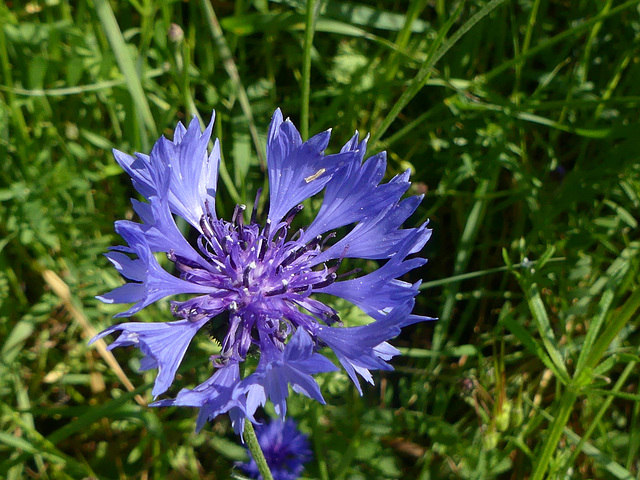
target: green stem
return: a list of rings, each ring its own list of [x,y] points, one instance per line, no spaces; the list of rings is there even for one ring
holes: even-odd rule
[[[316,459],[318,467],[320,480],[330,480],[327,464],[321,439],[323,434],[320,432],[321,418],[322,414],[321,411],[322,405],[314,402],[312,409],[313,417],[313,422],[311,423],[312,433],[312,440],[314,448],[314,455]]]
[[[616,398],[616,395],[609,395],[603,402],[595,416],[589,423],[589,426],[575,447],[571,456],[565,463],[558,476],[561,478],[564,477],[568,469],[575,464],[577,458],[583,450],[583,448],[590,438],[593,433],[600,424],[600,421],[611,405]],[[634,370],[638,362],[633,361],[628,363],[610,393],[619,392],[624,385],[628,377]]]
[[[212,37],[217,47],[225,69],[233,84],[236,89],[237,96],[244,114],[247,119],[250,132],[262,171],[266,169],[266,160],[262,150],[261,144],[257,130],[248,96],[241,80],[239,72],[230,50],[219,22],[214,10],[212,4],[209,0],[201,0],[201,6]]]
[[[113,51],[117,63],[121,72],[125,78],[135,109],[141,122],[140,128],[142,148],[146,151],[149,147],[149,137],[155,138],[157,134],[157,128],[142,85],[140,72],[136,69],[136,65],[121,31],[111,6],[107,0],[94,0],[95,11],[102,25],[105,34]]]
[[[369,141],[369,145],[375,146],[389,127],[400,113],[418,93],[424,86],[432,75],[435,64],[470,30],[483,18],[505,1],[503,0],[493,0],[484,5],[479,11],[462,25],[449,39],[445,40],[446,35],[457,19],[463,13],[464,2],[461,2],[456,10],[440,30],[430,49],[426,60],[416,76],[391,109]]]
[[[311,52],[313,41],[314,32],[315,0],[307,0],[306,11],[306,22],[303,49],[302,97],[300,111],[300,115],[301,135],[303,139],[308,139],[309,121],[310,83],[311,59]]]
[[[545,473],[551,460],[552,455],[556,452],[557,447],[575,403],[578,395],[570,389],[565,391],[561,399],[559,411],[553,423],[549,434],[545,441],[543,449],[530,480],[542,480]]]
[[[584,369],[589,371],[596,367],[614,339],[631,318],[635,315],[636,311],[640,308],[640,288],[636,288],[619,312],[614,312],[611,319],[606,323],[601,334],[591,350],[585,362]]]
[[[479,76],[478,80],[486,83],[491,79],[499,75],[506,70],[510,69],[515,65],[533,56],[570,36],[576,35],[584,30],[590,29],[593,25],[598,23],[638,4],[639,0],[630,0],[607,11],[602,11],[600,14],[596,15],[572,28],[563,31],[555,36],[537,44],[536,46],[516,56],[510,60],[504,62],[483,75]]]
[[[453,283],[457,283],[469,279],[485,276],[490,274],[504,272],[524,268],[529,268],[535,266],[538,260],[530,261],[530,265],[526,266],[522,264],[517,264],[506,266],[492,268],[479,271],[475,271],[436,280],[429,282],[425,282],[420,285],[419,290],[422,291],[436,287]],[[551,263],[562,262],[566,260],[566,257],[556,257],[548,260],[547,263]]]
[[[575,388],[582,386],[587,382],[581,378],[574,377],[574,381],[563,394],[558,415],[552,425],[550,433],[545,442],[540,458],[530,480],[541,480],[546,472],[552,456],[556,449],[561,436],[578,397]],[[585,362],[584,371],[591,372],[600,360],[613,340],[624,326],[633,316],[640,306],[640,288],[637,288],[632,294],[621,309],[607,325],[602,334],[596,342],[589,356]]]
[[[13,91],[13,81],[11,73],[11,67],[8,54],[8,47],[4,33],[4,29],[0,29],[0,68],[6,83],[8,101],[7,103],[11,112],[10,118],[14,123],[19,137],[19,141],[15,142],[16,147],[19,153],[18,157],[22,163],[27,161],[27,150],[26,146],[29,145],[29,131],[23,113],[15,99]],[[0,97],[0,101],[3,101],[2,97]],[[21,165],[23,168],[27,165]]]
[[[251,422],[245,420],[244,436],[247,446],[251,453],[253,458],[256,462],[260,473],[264,480],[274,480],[272,474],[259,444],[255,431]]]

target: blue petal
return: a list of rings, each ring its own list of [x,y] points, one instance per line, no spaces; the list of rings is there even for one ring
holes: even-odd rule
[[[207,153],[208,144],[211,136],[215,115],[214,111],[210,122],[203,133],[198,120],[194,117],[186,131],[180,129],[179,133],[172,142],[163,137],[158,140],[152,150],[150,157],[151,167],[169,165],[170,179],[168,185],[168,200],[171,211],[188,221],[191,225],[200,231],[200,219],[206,213],[205,204],[209,205],[210,212],[214,211],[216,187],[220,156],[219,144],[216,139],[211,155]]]
[[[187,129],[179,122],[174,133],[174,140],[170,141],[162,137],[155,143],[150,156],[139,154],[133,157],[117,150],[113,151],[114,157],[132,179],[135,189],[148,200],[155,196],[167,199],[171,212],[183,217],[197,229],[200,229],[200,219],[205,212],[205,204],[209,205],[210,211],[214,212],[216,188],[220,158],[220,143],[216,140],[210,156],[207,151],[215,117],[214,111],[211,120],[203,134],[198,120],[194,118]]]
[[[133,345],[140,349],[145,355],[141,362],[141,370],[158,367],[158,372],[152,393],[155,397],[165,392],[173,381],[176,372],[192,339],[198,330],[206,323],[207,319],[197,322],[191,322],[186,320],[164,323],[124,323],[110,327],[94,337],[89,344],[116,331],[122,332],[118,338],[107,348],[110,350],[119,346]]]
[[[142,233],[136,229],[130,228],[124,224],[119,224],[118,233],[127,241],[133,252],[138,255],[138,261],[145,265],[146,269],[142,283],[127,284],[97,298],[106,303],[127,303],[138,302],[126,312],[119,313],[115,317],[123,317],[130,316],[152,303],[167,296],[183,293],[217,293],[218,289],[185,281],[173,276],[161,268],[148,246]],[[142,279],[140,263],[132,263],[135,267],[135,276]],[[128,274],[134,275],[129,269]]]
[[[414,304],[413,299],[395,308],[381,319],[367,325],[355,327],[344,328],[319,326],[315,335],[332,349],[356,386],[362,396],[362,391],[356,373],[363,377],[366,381],[373,384],[373,379],[369,370],[392,370],[391,366],[385,363],[400,352],[389,344],[388,340],[398,335],[402,327],[418,321],[432,320],[426,317],[411,316],[410,312]],[[410,321],[408,317],[414,317]]]
[[[424,226],[411,232],[404,240],[396,254],[381,267],[372,273],[354,279],[337,282],[315,291],[322,293],[326,293],[343,298],[358,306],[366,313],[372,317],[378,319],[384,317],[391,309],[407,302],[417,294],[420,283],[411,284],[395,279],[410,271],[425,264],[426,260],[421,258],[405,259],[408,254],[415,249],[415,245],[422,241]]]
[[[366,148],[366,139],[359,144],[353,139],[342,148],[342,152],[355,151],[359,154],[354,160],[336,174],[327,185],[321,209],[313,222],[305,232],[303,239],[309,241],[318,235],[361,220],[366,217],[374,216],[386,207],[395,204],[409,187],[408,173],[396,177],[387,184],[378,185],[384,174],[386,167],[386,153],[382,152],[368,159],[363,165],[359,164]]]
[[[323,153],[329,141],[330,131],[321,132],[303,144],[299,133],[290,120],[282,121],[282,114],[278,108],[274,114],[269,130],[267,149],[267,155],[270,195],[270,208],[268,218],[273,225],[277,225],[290,210],[301,202],[322,190],[336,170],[349,163],[357,156],[357,152],[346,152],[333,155],[324,156]]]
[[[398,229],[415,210],[421,201],[422,196],[414,196],[406,199],[397,204],[392,204],[375,215],[369,216],[356,225],[347,235],[313,259],[312,264],[316,265],[343,256],[350,258],[383,259],[391,257],[398,251],[399,247],[410,236],[415,235],[416,229]],[[418,253],[431,236],[431,230],[425,228],[420,237],[409,253]],[[427,226],[426,222],[421,228]]]
[[[139,259],[132,259],[125,254],[120,252],[112,251],[105,254],[105,255],[118,271],[122,275],[128,279],[140,282],[144,282],[146,278],[146,272],[147,268],[145,263]]]
[[[206,422],[229,411],[233,423],[234,429],[238,434],[242,432],[246,415],[245,411],[244,398],[236,391],[240,381],[239,365],[233,361],[225,366],[220,368],[207,380],[193,389],[182,389],[175,399],[168,399],[155,402],[150,405],[154,407],[161,406],[180,406],[199,407],[200,409],[196,425],[196,431],[200,431]]]
[[[128,221],[116,221],[116,232],[123,228],[139,230],[143,235],[152,252],[163,252],[168,253],[172,251],[179,252],[181,257],[186,258],[208,270],[210,265],[187,241],[179,230],[171,213],[166,199],[152,196],[149,203],[142,203],[132,198],[133,208],[144,223],[140,224]]]
[[[317,383],[311,375],[318,373],[337,370],[335,366],[327,359],[321,355],[313,352],[313,343],[308,333],[302,328],[298,328],[285,347],[284,352],[278,351],[268,338],[262,343],[260,361],[257,370],[241,382],[240,391],[247,393],[247,412],[253,414],[259,406],[264,406],[267,399],[271,400],[277,414],[284,418],[287,409],[288,385],[292,386],[293,390],[314,399],[323,404],[325,403]]]
[[[385,361],[389,361],[393,357],[401,354],[401,352],[387,342],[384,342],[373,348],[375,355]],[[426,316],[424,320],[427,320]]]
[[[317,353],[313,353],[314,343],[304,328],[298,328],[287,344],[283,353],[284,362],[295,366],[309,375],[337,370],[333,363],[325,357]]]
[[[147,199],[154,195],[157,195],[157,189],[152,179],[151,174],[150,160],[148,155],[138,154],[134,157],[113,148],[113,153],[114,157],[119,164],[131,178],[135,188],[143,197]]]
[[[147,288],[145,284],[141,283],[127,283],[119,287],[118,287],[111,291],[102,295],[95,297],[104,303],[134,303],[145,297],[147,293]],[[140,307],[140,308],[131,313],[131,315],[134,313],[145,307]],[[130,316],[126,315],[118,314],[118,316]]]
[[[359,141],[359,132],[356,130],[354,134],[350,140],[341,148],[341,152],[354,151],[359,151],[359,156],[358,161],[361,162],[364,157],[366,151],[369,138],[369,134],[361,141]]]
[[[174,143],[178,143],[182,142],[182,140],[187,131],[183,124],[179,121],[176,126],[174,133],[173,139]]]

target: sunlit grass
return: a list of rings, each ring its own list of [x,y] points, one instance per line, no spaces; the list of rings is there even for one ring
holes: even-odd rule
[[[327,407],[293,394],[289,411],[311,437],[315,458],[305,478],[346,479],[636,478],[640,473],[639,293],[640,141],[640,74],[638,1],[612,2],[430,2],[253,1],[81,2],[4,2],[0,13],[0,478],[38,478],[230,478],[234,462],[245,457],[227,420],[219,420],[195,435],[195,410],[147,408],[153,374],[138,375],[138,351],[115,351],[120,370],[108,366],[106,354],[85,345],[92,332],[112,324],[117,309],[93,298],[122,283],[101,254],[120,241],[113,231],[113,220],[132,217],[129,199],[135,193],[109,150],[148,151],[158,134],[172,135],[171,126],[196,114],[207,120],[215,108],[224,159],[217,208],[228,218],[236,202],[253,204],[255,190],[265,186],[263,150],[269,117],[277,106],[311,135],[333,126],[333,152],[357,130],[371,133],[370,152],[388,149],[391,174],[413,169],[411,193],[426,195],[410,226],[430,218],[434,234],[425,251],[431,261],[408,280],[425,279],[416,310],[441,320],[407,329],[394,343],[403,350],[392,372],[377,377],[360,398],[344,373],[320,376]],[[188,352],[180,383],[193,385],[209,376],[210,339],[202,334]],[[137,314],[139,321],[168,320],[167,302]],[[166,36],[173,22],[183,29],[184,39]]]

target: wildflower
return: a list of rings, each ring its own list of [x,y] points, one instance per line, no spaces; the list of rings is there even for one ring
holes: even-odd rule
[[[312,454],[307,436],[298,430],[294,421],[290,419],[285,420],[275,419],[268,423],[256,426],[256,435],[262,451],[273,476],[275,480],[298,480],[304,469],[304,465],[312,460]],[[259,473],[256,462],[249,451],[250,462],[237,464],[251,477],[259,480],[263,478]]]
[[[325,131],[303,142],[295,126],[277,109],[269,126],[267,145],[270,207],[263,225],[257,219],[258,192],[249,223],[245,223],[245,205],[237,205],[229,222],[216,216],[215,207],[220,148],[217,139],[208,153],[214,117],[203,133],[196,119],[186,128],[179,122],[172,141],[160,137],[149,155],[113,153],[146,202],[131,200],[141,222],[117,221],[115,228],[129,246],[114,247],[106,256],[129,282],[98,298],[107,303],[134,303],[128,310],[115,316],[127,318],[158,299],[177,294],[195,294],[189,300],[171,303],[175,321],[163,323],[127,322],[108,328],[91,341],[119,331],[121,334],[109,347],[133,345],[144,353],[141,369],[159,369],[152,392],[155,398],[168,390],[191,340],[204,325],[218,325],[222,314],[227,315],[220,353],[211,357],[214,374],[195,389],[182,389],[175,398],[156,401],[153,406],[181,405],[200,408],[197,429],[216,416],[228,412],[237,433],[242,431],[246,417],[252,420],[256,409],[271,399],[278,414],[285,418],[289,385],[295,391],[325,403],[314,375],[337,369],[320,351],[325,346],[331,347],[361,393],[357,375],[372,383],[371,369],[392,370],[387,362],[399,352],[386,341],[397,335],[404,326],[428,319],[411,314],[420,281],[412,284],[397,279],[427,260],[407,257],[420,251],[431,235],[426,226],[404,229],[400,227],[418,206],[422,197],[401,198],[410,185],[408,171],[382,184],[387,155],[381,152],[363,162],[368,138],[360,140],[357,132],[338,154],[324,155],[331,132]],[[374,320],[366,326],[344,327],[336,310],[314,297],[317,293],[344,298],[359,307]],[[324,199],[313,223],[291,235],[293,218],[302,208],[302,202],[324,190]],[[337,273],[345,257],[386,261],[376,272],[358,276],[359,271]],[[195,248],[177,229],[174,215],[184,218],[199,233]],[[241,379],[240,364],[254,351],[261,355],[256,370]],[[154,253],[165,252],[176,275],[166,272],[155,259]],[[333,241],[336,229],[354,226],[341,240]]]

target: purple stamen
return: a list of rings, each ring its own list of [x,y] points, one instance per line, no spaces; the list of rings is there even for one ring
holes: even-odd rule
[[[261,196],[262,192],[262,188],[258,188],[256,194],[255,198],[252,212],[250,221],[252,225],[257,223],[257,216],[259,200]]]

